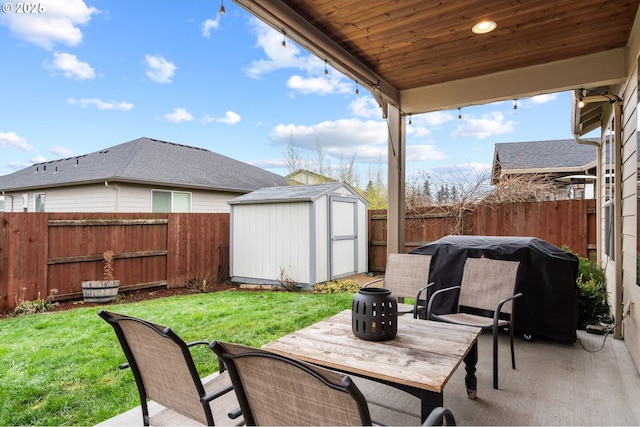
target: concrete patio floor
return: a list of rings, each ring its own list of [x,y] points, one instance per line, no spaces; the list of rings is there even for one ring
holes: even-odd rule
[[[541,339],[528,342],[517,336],[515,345],[517,369],[511,370],[507,336],[500,337],[499,391],[492,388],[491,353],[491,333],[483,333],[479,340],[479,359],[477,368],[478,396],[476,400],[466,398],[464,383],[465,367],[460,366],[445,388],[444,405],[453,412],[458,425],[520,425],[605,426],[640,425],[640,374],[635,367],[623,341],[607,337],[604,347],[599,351],[605,337],[578,331],[578,341],[572,345]],[[417,399],[400,391],[359,380],[363,392],[371,402],[372,418],[388,424],[419,424],[419,405]],[[141,411],[138,407],[99,424],[105,426],[142,425]]]

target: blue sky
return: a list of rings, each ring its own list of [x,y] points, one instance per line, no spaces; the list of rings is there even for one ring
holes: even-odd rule
[[[286,48],[281,47],[283,36],[261,23],[229,0],[225,1],[226,15],[220,15],[218,0],[43,0],[43,13],[17,13],[18,1],[5,1],[0,26],[0,175],[14,172],[34,163],[85,154],[144,136],[207,149],[284,175],[288,172],[284,164],[289,141],[292,137],[302,159],[314,160],[319,146],[332,165],[350,162],[354,155],[361,184],[365,185],[373,171],[386,164],[387,130],[373,97],[363,88],[356,96],[354,83],[329,66],[325,76],[325,63],[287,40]],[[513,110],[513,101],[463,108],[461,121],[456,110],[412,116],[407,137],[407,176],[424,172],[436,177],[453,169],[486,168],[491,164],[495,143],[571,138],[569,93],[562,93],[518,100],[518,110]]]

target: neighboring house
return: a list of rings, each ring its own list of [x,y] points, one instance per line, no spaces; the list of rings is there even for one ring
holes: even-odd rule
[[[284,177],[204,149],[144,137],[88,154],[35,164],[14,173],[0,177],[0,194],[4,201],[4,210],[10,212],[194,212],[229,212],[227,201],[260,188],[287,185],[287,181]]]
[[[302,169],[298,169],[285,177],[290,181],[290,185],[306,185],[321,184],[326,183],[337,182],[337,180],[306,170]]]
[[[495,147],[492,167],[491,184],[495,185],[505,178],[516,176],[544,177],[554,181],[557,189],[555,199],[595,198],[595,175],[597,159],[597,148],[593,145],[581,144],[572,139],[559,140],[501,143],[496,143]],[[597,139],[583,141],[597,142]]]

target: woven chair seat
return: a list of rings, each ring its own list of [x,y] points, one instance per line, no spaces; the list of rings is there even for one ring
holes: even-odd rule
[[[493,326],[493,319],[483,316],[466,313],[451,313],[453,314],[436,315],[432,316],[440,320],[461,325],[473,326],[488,329]],[[498,320],[498,327],[505,327],[509,325],[509,322],[505,320]]]

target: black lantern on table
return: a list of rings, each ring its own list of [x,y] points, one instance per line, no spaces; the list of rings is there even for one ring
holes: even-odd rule
[[[374,341],[390,340],[396,336],[397,330],[397,301],[389,289],[372,287],[370,288],[362,288],[354,295],[352,303],[352,331],[357,337],[365,340]]]

